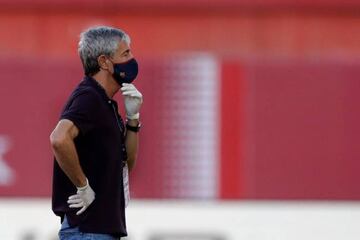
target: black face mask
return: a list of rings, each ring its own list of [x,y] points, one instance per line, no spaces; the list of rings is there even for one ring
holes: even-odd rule
[[[114,76],[114,78],[121,87],[123,83],[130,83],[134,81],[138,74],[138,64],[134,57],[128,61],[123,63],[117,63],[113,64],[114,68],[113,78]]]

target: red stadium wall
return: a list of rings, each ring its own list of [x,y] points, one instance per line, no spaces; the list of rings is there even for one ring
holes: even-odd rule
[[[270,57],[345,58],[358,56],[360,52],[359,18],[354,14],[345,15],[334,12],[318,14],[307,12],[297,12],[277,11],[245,13],[237,12],[233,13],[224,11],[218,13],[211,11],[198,14],[191,12],[161,12],[130,13],[117,16],[109,12],[67,13],[65,8],[57,11],[9,11],[0,13],[0,28],[3,33],[0,39],[0,49],[3,57],[17,57],[42,56],[60,58],[77,58],[76,50],[79,33],[92,24],[108,24],[122,27],[131,34],[135,53],[143,55],[166,54],[187,51],[207,51],[224,56],[261,57]]]
[[[97,8],[91,1],[84,9],[80,2],[75,1],[72,8],[60,1],[51,5],[38,0],[32,6],[26,2],[14,2],[2,0],[0,11],[0,72],[1,76],[0,107],[3,111],[0,127],[0,135],[11,136],[10,150],[3,156],[11,168],[16,170],[17,181],[9,186],[0,186],[0,196],[49,196],[51,188],[51,169],[52,165],[48,136],[55,124],[63,102],[81,77],[81,68],[76,51],[79,33],[88,26],[99,23],[123,27],[132,37],[134,53],[142,62],[142,74],[138,83],[146,98],[144,107],[141,158],[136,171],[132,175],[132,189],[134,197],[143,198],[183,197],[167,192],[168,166],[161,149],[168,144],[162,138],[165,133],[160,131],[164,120],[155,116],[166,115],[167,111],[160,99],[162,92],[156,92],[155,87],[167,83],[167,60],[179,53],[210,53],[216,60],[219,71],[218,80],[218,128],[218,171],[215,178],[218,183],[215,198],[232,199],[244,198],[257,199],[360,199],[360,193],[355,184],[360,180],[356,173],[359,168],[358,159],[359,112],[357,108],[359,67],[356,60],[360,52],[360,21],[355,9],[360,9],[357,1],[348,1],[345,5],[339,1],[269,1],[265,4],[252,1],[218,1],[208,8],[200,8],[201,1],[197,1],[193,7],[186,2],[179,7],[160,1],[154,1],[156,7],[138,9],[138,5],[127,5],[124,9],[108,8],[104,0],[103,7]]]
[[[356,106],[360,99],[358,93],[360,86],[357,77],[360,73],[357,63],[344,61],[309,61],[289,59],[284,60],[273,59],[262,61],[226,61],[223,66],[222,83],[222,150],[221,161],[222,171],[221,194],[222,198],[282,199],[359,199],[360,192],[357,188],[360,153],[356,150],[359,143],[359,128],[357,123],[360,119],[360,112]]]

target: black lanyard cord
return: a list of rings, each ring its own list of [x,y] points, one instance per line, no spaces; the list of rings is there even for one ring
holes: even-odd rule
[[[120,120],[117,113],[115,106],[112,104],[111,104],[115,115],[117,124],[121,134],[123,133],[122,128],[120,122]]]

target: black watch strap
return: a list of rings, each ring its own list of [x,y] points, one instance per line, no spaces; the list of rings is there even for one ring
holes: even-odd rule
[[[126,129],[133,132],[137,132],[135,133],[139,132],[139,131],[141,127],[141,123],[139,122],[140,123],[136,126],[130,126],[127,122],[126,125]]]

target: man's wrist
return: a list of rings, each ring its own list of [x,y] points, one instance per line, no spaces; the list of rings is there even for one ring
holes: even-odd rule
[[[127,123],[126,121],[127,125],[128,125],[132,127],[137,127],[138,126],[140,122],[139,119],[127,119]]]
[[[133,132],[138,133],[141,127],[141,122],[140,124],[139,120],[128,120],[126,124],[126,128],[128,132],[129,131]]]
[[[137,119],[138,120],[140,115],[139,112],[137,113],[132,115],[128,115],[125,117],[129,120],[133,120]]]
[[[79,188],[77,185],[77,189],[80,191],[82,191],[86,189],[89,185],[88,179],[86,177],[86,181],[84,185],[83,183]]]

